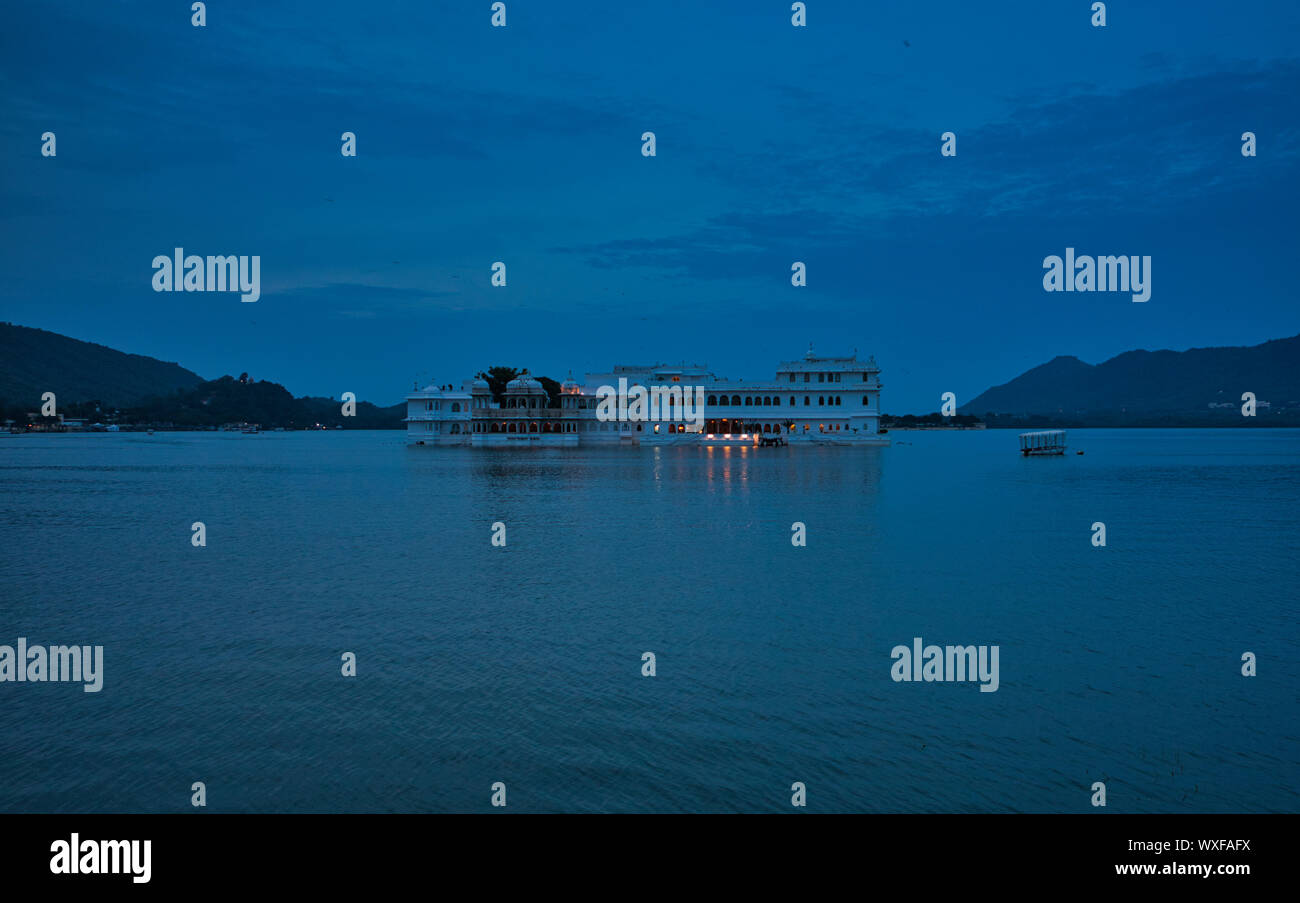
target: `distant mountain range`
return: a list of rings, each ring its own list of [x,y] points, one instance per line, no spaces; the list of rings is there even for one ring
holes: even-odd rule
[[[176,364],[127,353],[42,330],[0,322],[0,417],[24,424],[41,409],[43,393],[55,393],[58,414],[105,422],[173,425],[177,427],[209,427],[238,422],[258,423],[263,427],[308,428],[316,424],[361,429],[403,429],[404,404],[381,408],[359,400],[354,416],[342,417],[342,402],[330,398],[296,397],[277,383],[225,376],[210,382]]]
[[[1095,366],[1070,356],[1058,357],[982,394],[959,408],[959,413],[983,418],[991,426],[1300,426],[1300,335],[1248,347],[1199,348],[1186,351],[1129,351]],[[17,421],[38,410],[43,392],[55,392],[60,414],[93,417],[120,409],[122,422],[207,426],[243,421],[290,428],[313,425],[402,429],[405,405],[382,408],[358,401],[355,417],[341,417],[339,400],[294,396],[278,384],[228,376],[209,382],[179,365],[119,351],[42,330],[0,322],[0,415]],[[1242,393],[1253,392],[1257,401],[1257,417],[1242,417]]]
[[[1184,351],[1129,351],[1094,366],[1071,356],[1060,356],[980,395],[958,408],[960,412],[985,417],[990,426],[1029,423],[1091,425],[1300,425],[1300,335],[1248,347],[1197,348]],[[1257,400],[1257,417],[1242,417],[1242,394],[1251,391]]]

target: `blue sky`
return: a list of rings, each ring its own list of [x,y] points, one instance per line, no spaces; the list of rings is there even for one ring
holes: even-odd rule
[[[0,229],[0,318],[180,363],[208,378],[244,371],[303,393],[395,403],[414,381],[454,382],[492,364],[510,364],[560,378],[625,362],[698,361],[731,378],[769,379],[776,363],[806,351],[874,353],[883,369],[885,410],[934,411],[946,390],[965,400],[1061,353],[1097,362],[1126,350],[1252,344],[1300,332],[1300,291],[1293,269],[1300,238],[1300,3],[1109,2],[1107,28],[1090,26],[1090,2],[808,2],[808,28],[791,28],[788,2],[507,2],[508,27],[490,28],[490,2],[209,3],[206,28],[191,27],[188,2],[38,3],[12,8],[0,38]],[[179,245],[191,253],[261,255],[262,300],[250,305],[227,293],[153,293],[151,260]],[[1042,259],[1070,246],[1082,253],[1151,255],[1154,291],[1145,305],[1122,294],[1044,293]],[[792,261],[808,263],[808,287],[790,286]],[[340,156],[340,133],[357,133],[358,157]],[[40,156],[41,132],[56,132],[58,157]],[[489,285],[494,260],[507,262],[508,287]],[[958,156],[940,156],[940,133],[957,133]],[[1241,132],[1257,133],[1258,157],[1241,156]],[[642,157],[640,135],[655,131],[659,155]]]

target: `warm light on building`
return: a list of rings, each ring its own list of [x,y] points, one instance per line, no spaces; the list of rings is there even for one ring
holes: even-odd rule
[[[522,373],[494,392],[484,378],[463,381],[460,386],[430,385],[406,395],[408,441],[418,445],[563,447],[610,444],[615,445],[737,443],[760,445],[783,444],[889,445],[889,439],[879,433],[881,373],[873,358],[860,360],[855,356],[817,356],[810,350],[803,359],[779,363],[774,380],[757,382],[721,378],[699,364],[619,366],[606,373],[587,373],[581,382],[569,376],[553,397],[537,378]],[[611,405],[600,406],[602,386],[637,386],[666,401],[658,416],[632,420],[626,402],[617,408],[622,420],[607,416]]]

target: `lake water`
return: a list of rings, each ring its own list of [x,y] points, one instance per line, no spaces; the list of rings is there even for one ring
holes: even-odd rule
[[[1092,782],[1105,781],[1109,812],[1300,811],[1300,617],[1300,430],[1071,430],[1069,457],[1021,459],[1014,432],[892,432],[893,448],[479,450],[408,447],[401,432],[0,436],[0,643],[104,645],[104,689],[92,694],[71,683],[0,683],[0,811],[190,811],[191,783],[205,781],[209,811],[490,811],[491,784],[505,782],[509,811],[790,811],[791,783],[805,783],[809,811],[1089,811]],[[999,690],[983,694],[973,682],[894,682],[892,647],[924,643],[999,646]],[[342,653],[357,654],[357,677],[340,676]],[[1258,656],[1258,677],[1241,676],[1243,652]],[[792,522],[807,524],[807,547],[792,546]],[[205,522],[207,547],[191,545],[192,522]],[[506,523],[506,547],[490,545],[494,521]],[[641,676],[644,651],[656,653],[657,676]],[[1106,524],[1106,547],[1091,544],[1096,521]]]

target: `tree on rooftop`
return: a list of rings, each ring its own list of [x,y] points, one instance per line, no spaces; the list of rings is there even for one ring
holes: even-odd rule
[[[492,366],[486,372],[481,371],[475,376],[487,381],[495,403],[499,405],[503,400],[507,384],[522,373],[516,368],[500,366]]]

